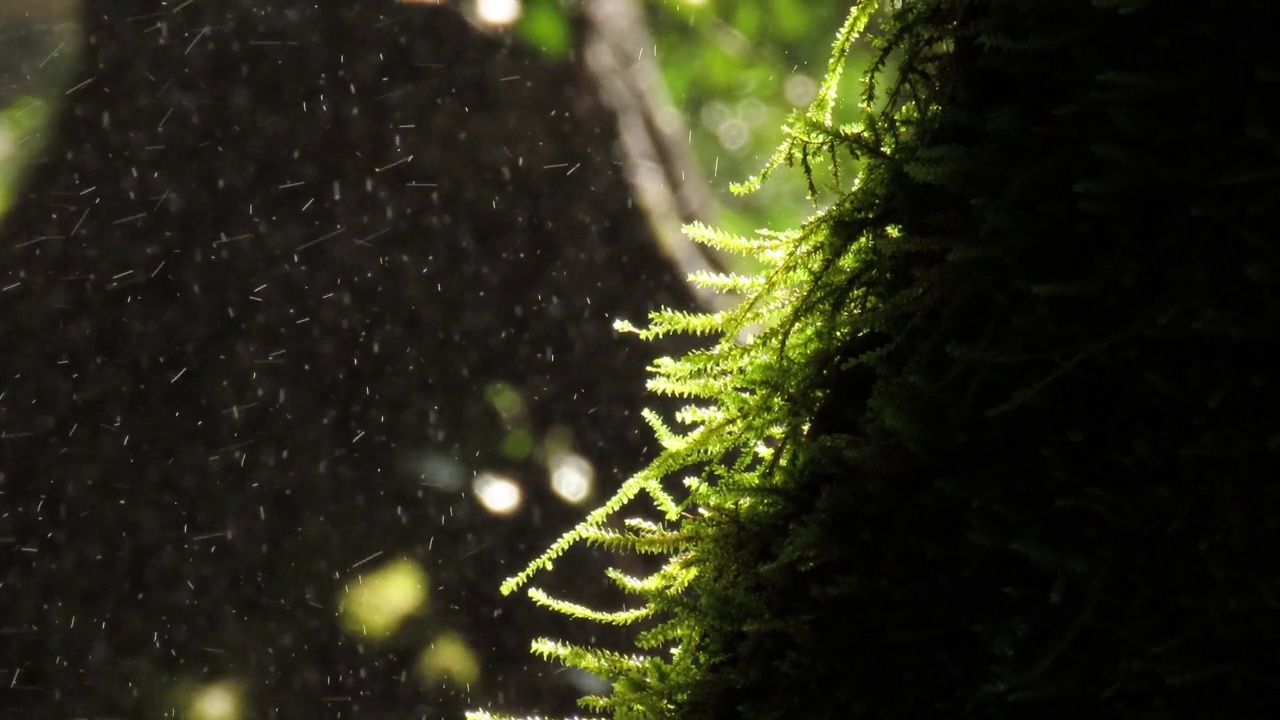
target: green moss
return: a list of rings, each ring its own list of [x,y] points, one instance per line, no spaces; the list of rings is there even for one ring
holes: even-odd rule
[[[871,40],[880,57],[864,77],[861,125],[833,125],[836,86],[851,43],[872,13],[873,3],[858,3],[838,36],[828,77],[813,107],[789,120],[785,142],[748,191],[778,168],[799,166],[815,195],[831,184],[830,205],[795,231],[742,239],[698,225],[688,232],[711,246],[755,256],[765,265],[758,277],[694,276],[693,282],[748,295],[736,309],[713,315],[655,313],[642,337],[682,332],[719,334],[713,347],[654,363],[651,390],[691,400],[676,429],[648,415],[665,452],[503,589],[514,591],[575,542],[668,556],[667,565],[650,579],[611,575],[644,609],[602,614],[534,592],[535,601],[589,621],[645,624],[634,649],[578,648],[541,640],[536,651],[610,680],[613,692],[583,705],[613,718],[1218,717],[1256,715],[1280,666],[1280,561],[1259,560],[1259,548],[1274,548],[1280,507],[1280,332],[1276,112],[1270,104],[1280,70],[1265,31],[1266,3],[1246,2],[1189,13],[1162,3],[921,0],[901,3]],[[642,493],[653,499],[663,522],[612,522],[624,504]],[[690,474],[680,500],[662,488],[664,479]],[[850,156],[859,162],[855,178],[837,172]],[[1221,83],[1222,67],[1232,67],[1239,88]]]

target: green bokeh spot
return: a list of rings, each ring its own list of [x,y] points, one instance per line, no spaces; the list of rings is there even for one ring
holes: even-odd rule
[[[557,0],[529,0],[524,5],[522,14],[514,29],[518,37],[552,57],[561,58],[568,56],[572,43],[572,35],[568,16]]]
[[[522,460],[528,458],[535,448],[536,443],[533,438],[527,431],[519,429],[508,432],[502,443],[500,451],[506,457],[513,460]]]
[[[486,399],[505,420],[512,420],[524,413],[524,402],[519,392],[510,384],[503,382],[495,382],[488,385],[484,390]]]

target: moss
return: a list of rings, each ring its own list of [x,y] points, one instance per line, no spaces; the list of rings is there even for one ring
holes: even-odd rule
[[[898,4],[871,39],[880,55],[864,79],[863,125],[833,126],[834,88],[847,50],[875,8],[860,2],[839,33],[828,79],[813,108],[790,119],[786,140],[752,188],[781,166],[799,166],[816,194],[845,157],[859,162],[855,179],[831,175],[830,205],[794,232],[739,239],[696,225],[689,233],[712,246],[752,253],[767,264],[758,278],[693,277],[693,282],[750,293],[737,309],[717,315],[656,314],[641,335],[718,331],[714,347],[654,364],[653,390],[698,402],[679,432],[650,416],[666,453],[504,589],[513,590],[575,541],[670,556],[667,566],[647,581],[617,579],[643,600],[649,620],[636,656],[544,643],[542,653],[610,679],[614,691],[585,705],[614,718],[1199,717],[1257,716],[1280,663],[1280,562],[1258,550],[1275,547],[1280,509],[1280,333],[1276,111],[1262,99],[1275,94],[1280,64],[1264,31],[1266,3],[1203,4],[1195,13],[1165,3],[920,0]],[[642,492],[653,497],[666,523],[606,529],[621,505]],[[587,619],[626,622],[631,616],[604,616],[534,594],[543,604]],[[678,501],[660,483],[679,472],[694,474]]]

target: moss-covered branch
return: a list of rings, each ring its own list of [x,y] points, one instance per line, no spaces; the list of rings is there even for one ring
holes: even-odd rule
[[[757,278],[695,276],[708,287],[749,293],[740,306],[716,315],[657,314],[641,335],[719,332],[714,347],[654,364],[653,391],[694,400],[681,433],[653,418],[665,455],[503,590],[514,590],[573,541],[597,539],[635,552],[665,550],[672,563],[648,581],[626,581],[648,604],[630,613],[659,621],[639,656],[543,651],[606,678],[614,690],[588,706],[613,718],[1200,717],[1254,717],[1280,667],[1280,560],[1272,559],[1280,513],[1280,252],[1275,241],[1280,193],[1280,116],[1263,98],[1275,95],[1280,63],[1265,32],[1266,3],[1246,2],[1188,12],[1167,3],[911,0],[893,5],[868,38],[880,53],[865,77],[860,126],[832,127],[836,80],[851,42],[873,20],[874,2],[857,3],[838,34],[828,79],[813,107],[790,121],[784,143],[749,189],[780,167],[799,165],[814,192],[833,184],[828,206],[795,231],[742,239],[693,225],[695,240],[760,257],[766,267]],[[605,522],[643,488],[657,499],[669,525],[607,532]],[[657,483],[680,472],[697,474],[683,500],[666,495]],[[557,604],[558,609],[601,622],[630,618]],[[848,157],[857,174],[818,176],[820,164],[834,170]]]

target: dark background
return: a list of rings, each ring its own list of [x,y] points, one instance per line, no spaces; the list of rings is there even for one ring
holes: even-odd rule
[[[611,118],[570,63],[553,64],[487,36],[448,9],[375,2],[205,1],[187,3],[99,0],[83,8],[84,46],[45,148],[0,230],[0,532],[0,718],[168,717],[179,685],[233,678],[248,688],[245,718],[456,717],[467,707],[568,713],[580,687],[527,655],[532,634],[574,638],[586,631],[495,589],[583,512],[551,495],[540,457],[500,451],[514,423],[536,440],[567,429],[598,477],[597,498],[644,463],[652,443],[636,411],[645,404],[644,367],[663,347],[642,346],[610,329],[615,317],[638,320],[658,305],[690,306],[684,283],[657,252],[618,165]],[[345,634],[338,621],[338,597],[373,554],[419,562],[430,579],[430,610],[383,644]],[[481,660],[478,683],[420,683],[412,670],[418,654],[444,627],[464,638]],[[521,479],[527,500],[516,515],[498,519],[479,508],[465,480],[489,470]],[[503,417],[484,396],[495,382],[513,386],[526,408],[517,418]],[[600,561],[583,553],[563,575],[581,591]]]

